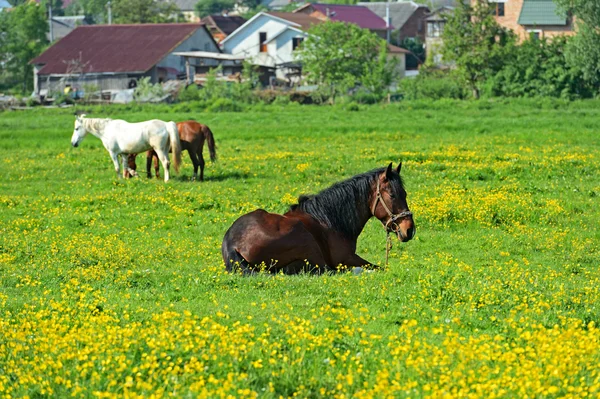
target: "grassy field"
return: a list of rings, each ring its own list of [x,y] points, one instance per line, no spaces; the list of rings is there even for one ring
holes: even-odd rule
[[[218,146],[218,163],[207,165],[205,183],[191,182],[192,166],[185,153],[183,171],[167,184],[157,179],[116,180],[108,154],[96,137],[88,136],[79,148],[70,148],[74,110],[42,110],[0,113],[0,397],[322,397],[597,397],[600,393],[600,229],[600,102],[529,101],[505,103],[470,102],[405,103],[361,108],[356,113],[341,107],[262,107],[243,113],[197,113],[170,106],[87,108],[89,117],[110,117],[138,121],[154,118],[179,121],[192,117],[212,127]],[[415,241],[394,244],[387,270],[359,275],[241,277],[225,273],[220,254],[221,239],[235,218],[258,207],[281,213],[301,194],[316,192],[339,180],[400,160],[417,229]],[[359,254],[372,262],[384,264],[386,238],[380,223],[371,220],[359,240]]]

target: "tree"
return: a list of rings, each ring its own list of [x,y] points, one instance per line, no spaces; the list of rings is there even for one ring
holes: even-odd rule
[[[0,35],[1,41],[0,60],[9,76],[9,80],[20,85],[24,93],[33,88],[33,67],[28,62],[39,55],[48,44],[48,40],[46,34],[48,30],[48,22],[46,18],[45,5],[32,2],[20,4],[9,12],[0,13]]]
[[[107,11],[107,4],[109,0],[75,0],[69,4],[66,9],[66,13],[70,15],[79,15],[84,14],[88,18],[95,23],[104,23],[104,24],[108,22]]]
[[[583,75],[584,79],[593,85],[600,86],[600,2],[597,0],[555,0],[565,13],[569,12],[573,14],[577,21],[577,35],[569,41],[567,48],[567,61],[574,67],[580,69]]]
[[[115,23],[157,23],[172,22],[175,20],[179,10],[177,6],[172,1],[150,0],[113,0],[112,6]]]
[[[486,0],[474,0],[472,5],[469,1],[459,1],[454,13],[448,20],[443,33],[444,44],[442,49],[442,53],[446,61],[454,62],[458,72],[462,79],[470,88],[475,98],[479,98],[483,82],[502,68],[505,56],[510,53],[516,39],[514,33],[498,25],[493,16],[492,9],[496,3],[490,3]]]
[[[302,60],[303,70],[309,82],[318,84],[324,95],[334,101],[335,96],[359,85],[369,82],[373,87],[373,74],[379,73],[379,79],[383,82],[390,82],[394,67],[386,67],[387,55],[386,43],[375,34],[360,28],[356,25],[339,22],[326,22],[315,25],[308,30],[309,36],[302,44],[298,52],[298,58]]]
[[[195,8],[198,12],[200,17],[203,17],[215,14],[219,14],[226,10],[231,10],[234,6],[234,0],[201,0],[196,4]]]

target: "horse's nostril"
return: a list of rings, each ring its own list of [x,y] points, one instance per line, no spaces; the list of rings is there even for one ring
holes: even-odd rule
[[[414,236],[416,232],[416,228],[414,227],[412,227],[408,229],[407,234],[410,239],[412,239]]]

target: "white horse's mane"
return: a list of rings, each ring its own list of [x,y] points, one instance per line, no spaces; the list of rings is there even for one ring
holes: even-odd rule
[[[107,118],[92,118],[80,117],[80,120],[86,130],[100,133],[103,132],[106,126],[113,119]]]

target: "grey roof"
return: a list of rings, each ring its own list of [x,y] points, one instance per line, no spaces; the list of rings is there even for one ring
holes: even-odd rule
[[[359,2],[358,5],[366,6],[366,7],[385,20],[386,14],[386,8],[389,7],[390,22],[394,29],[401,29],[404,25],[417,9],[421,7],[427,8],[427,6],[409,1],[404,2],[396,2],[392,3],[382,2]]]
[[[525,0],[522,7],[518,23],[522,25],[554,25],[563,26],[567,25],[567,20],[566,15],[560,13],[555,3],[551,0]]]
[[[85,19],[85,16],[81,15],[82,16],[58,16],[52,18],[52,26],[54,39],[55,41],[65,36],[73,30],[78,26],[83,25],[88,25]],[[49,39],[49,32],[48,37]]]
[[[293,0],[261,0],[260,3],[261,5],[266,7],[271,10],[280,10],[292,3]]]
[[[446,21],[450,15],[454,13],[455,8],[450,6],[443,6],[431,12],[425,19],[427,21]]]
[[[198,0],[173,0],[173,3],[178,7],[180,11],[195,11],[195,7],[198,2]]]

